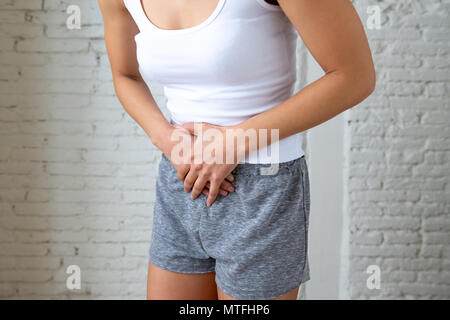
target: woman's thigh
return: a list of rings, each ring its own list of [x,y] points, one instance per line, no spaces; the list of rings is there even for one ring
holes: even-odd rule
[[[217,292],[217,287],[215,281],[215,272],[211,272],[198,274],[191,274],[168,271],[149,263],[148,269],[147,288],[147,300],[154,300],[214,300],[218,299]]]
[[[273,299],[274,300],[297,300],[298,295],[299,287],[297,287],[289,292]],[[218,299],[221,300],[239,300],[235,298],[230,296],[225,293],[219,288],[217,288]]]

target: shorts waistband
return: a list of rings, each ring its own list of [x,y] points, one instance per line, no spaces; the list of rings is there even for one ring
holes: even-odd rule
[[[304,170],[306,163],[305,157],[303,154],[301,157],[286,162],[274,163],[270,164],[262,163],[252,164],[254,163],[240,163],[232,172],[232,174],[241,175],[267,175],[267,176],[280,174],[291,173],[295,173]]]
[[[253,176],[262,175],[267,175],[267,176],[280,174],[287,173],[294,173],[299,172],[306,169],[306,160],[304,154],[300,157],[286,162],[267,164],[239,163],[235,169],[232,172],[233,175],[249,175]],[[169,162],[171,164],[169,160],[164,153],[161,153],[163,161]]]

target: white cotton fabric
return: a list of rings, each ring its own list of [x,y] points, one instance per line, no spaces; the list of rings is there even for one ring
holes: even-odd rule
[[[135,37],[138,63],[142,76],[163,85],[169,112],[174,123],[181,124],[188,122],[205,122],[222,126],[232,126],[278,105],[293,95],[296,79],[296,50],[297,32],[279,6],[269,4],[262,0],[219,0],[216,9],[205,21],[193,27],[174,30],[162,29],[153,24],[146,15],[140,0],[124,0],[125,5],[136,23],[140,31]],[[251,153],[246,157],[245,162],[254,163],[286,162],[303,156],[301,133],[297,133],[265,148]]]

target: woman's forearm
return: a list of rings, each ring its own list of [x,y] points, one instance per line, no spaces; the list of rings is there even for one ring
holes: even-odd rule
[[[306,130],[325,122],[362,101],[373,91],[375,84],[374,74],[370,71],[366,73],[359,72],[349,73],[330,72],[301,90],[291,97],[275,107],[259,114],[235,126],[234,129],[255,130],[259,139],[259,129],[267,129],[267,144],[271,144],[271,129],[278,130],[280,140],[289,136]],[[250,151],[250,143],[246,134],[246,145],[239,148],[246,154],[260,148],[260,141]]]
[[[284,0],[277,0],[294,26],[308,50],[326,74],[318,80],[304,88],[281,104],[267,111],[257,115],[239,124],[237,128],[248,129],[271,129],[278,130],[280,139],[306,130],[327,121],[337,115],[361,102],[373,91],[375,84],[375,72],[370,48],[361,19],[350,1],[344,0],[317,0],[313,1],[303,0],[294,1]],[[247,148],[242,148],[248,152]]]
[[[171,126],[162,113],[152,95],[148,87],[142,78],[135,78],[130,76],[120,75],[116,75],[114,78],[114,84],[117,95],[124,108],[131,117],[137,122],[150,138],[153,144],[160,149],[163,147],[165,138],[167,138],[169,130]]]

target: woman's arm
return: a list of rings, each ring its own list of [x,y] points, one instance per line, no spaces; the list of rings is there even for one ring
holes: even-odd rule
[[[259,129],[277,130],[281,139],[306,130],[325,122],[368,97],[375,88],[375,72],[370,49],[364,30],[358,15],[349,0],[277,0],[280,6],[294,26],[311,53],[326,73],[323,77],[304,88],[290,98],[273,108],[259,114],[235,126],[229,127],[220,127],[209,124],[203,124],[203,131],[213,128],[222,131],[224,137],[226,131],[230,130],[240,136],[239,131],[246,133],[247,129],[257,133],[253,136],[259,137]],[[235,164],[203,164],[192,166],[185,180],[185,189],[192,192],[192,197],[196,198],[202,189],[205,181],[213,181],[207,202],[210,206],[215,200],[217,193],[217,187],[223,176],[235,168]],[[246,143],[224,149],[224,154],[230,152],[235,155],[239,155],[239,159],[261,147],[258,141],[252,144],[248,143],[251,135],[244,135]],[[182,126],[195,134],[194,123],[187,123]],[[271,134],[267,134],[267,143],[270,144]]]
[[[115,91],[121,103],[129,115],[140,125],[150,138],[153,144],[159,149],[171,160],[172,148],[179,143],[171,139],[175,131],[180,130],[168,122],[160,110],[152,95],[150,90],[141,76],[136,56],[136,46],[134,37],[139,31],[122,0],[98,0],[99,5],[103,16],[104,24],[105,43],[111,67]],[[235,190],[231,182],[235,178],[230,174],[221,182],[219,193],[224,196]],[[179,179],[183,181],[191,166],[187,163],[173,164],[178,174]],[[201,191],[206,194],[208,190],[205,186]]]
[[[122,0],[98,0],[99,5],[103,16],[104,24],[105,43],[111,67],[113,77],[113,81],[116,93],[121,103],[129,115],[140,125],[150,138],[153,144],[160,149],[164,146],[164,137],[168,136],[172,126],[167,121],[157,105],[148,87],[140,75],[138,64],[136,57],[136,48],[134,37],[139,31],[126,8]]]
[[[309,50],[325,72],[324,76],[306,87],[279,105],[265,112],[259,114],[235,126],[245,130],[250,129],[279,129],[279,139],[301,132],[325,122],[362,101],[372,93],[375,87],[375,72],[370,49],[364,29],[357,13],[349,0],[278,0],[282,9],[293,24]],[[246,143],[245,154],[250,152],[248,143]]]

